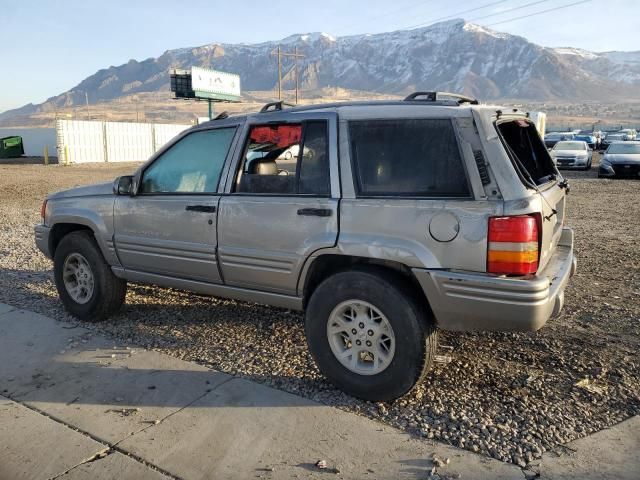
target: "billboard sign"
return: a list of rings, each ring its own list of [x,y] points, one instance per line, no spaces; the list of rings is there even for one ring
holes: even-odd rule
[[[232,101],[240,101],[241,95],[240,79],[239,75],[198,67],[191,67],[191,85],[196,97],[203,98]]]

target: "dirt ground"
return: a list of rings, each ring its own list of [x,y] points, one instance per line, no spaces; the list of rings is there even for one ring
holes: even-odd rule
[[[640,180],[597,180],[597,157],[591,172],[565,172],[571,183],[567,223],[575,229],[578,271],[567,290],[565,309],[560,317],[552,320],[539,332],[516,334],[441,334],[440,341],[453,361],[436,365],[422,386],[393,404],[374,404],[355,400],[336,390],[321,377],[307,352],[300,313],[239,302],[214,299],[178,291],[135,285],[130,287],[125,309],[110,321],[90,327],[119,339],[131,339],[143,347],[157,350],[349,410],[424,436],[517,464],[531,466],[547,451],[640,413],[640,247]],[[52,281],[51,263],[34,248],[32,225],[39,221],[40,203],[47,193],[75,186],[107,180],[134,170],[135,165],[46,166],[29,164],[0,164],[0,301],[77,323],[63,312]]]

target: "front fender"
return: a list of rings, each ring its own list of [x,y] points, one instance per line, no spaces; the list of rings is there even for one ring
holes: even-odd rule
[[[105,259],[109,265],[120,266],[115,250],[113,240],[113,207],[114,201],[113,197],[79,198],[73,198],[50,201],[50,214],[48,218],[48,223],[50,227],[54,228],[58,225],[64,224],[79,225],[89,228],[94,234],[97,243]]]

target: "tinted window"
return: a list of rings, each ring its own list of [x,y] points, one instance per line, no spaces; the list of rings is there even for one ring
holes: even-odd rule
[[[142,193],[216,193],[219,179],[235,131],[234,127],[192,133],[180,140],[148,167],[144,173],[141,188]]]
[[[358,193],[364,196],[409,196],[432,197],[468,197],[469,193],[467,181],[453,127],[449,120],[431,119],[356,121],[349,123],[351,154],[354,166]]]
[[[294,194],[329,195],[329,169],[327,147],[327,123],[318,121],[301,124],[276,124],[252,127],[249,133],[245,155],[239,174],[236,191],[240,193],[291,195]]]
[[[305,129],[304,141],[302,155],[299,172],[299,184],[298,193],[305,194],[327,195],[330,193],[329,174],[329,160],[327,138],[327,126],[326,122],[311,122],[306,124]]]

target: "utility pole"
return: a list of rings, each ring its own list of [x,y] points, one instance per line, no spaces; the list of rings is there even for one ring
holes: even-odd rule
[[[298,58],[304,58],[304,55],[298,53],[297,45],[295,48],[294,53],[283,53],[279,44],[276,52],[271,52],[270,55],[277,55],[278,59],[278,100],[282,100],[282,57],[290,57],[294,58],[295,62],[295,80],[296,84],[295,93],[296,105],[298,102],[299,82],[298,73]]]
[[[295,73],[295,79],[296,83],[295,88],[295,103],[297,106],[298,102],[299,78],[298,71],[298,52],[297,45],[294,50]]]
[[[281,59],[282,55],[281,51],[281,47],[279,44],[277,48],[277,53],[271,52],[270,55],[277,55],[278,69],[278,100],[282,100],[282,95],[281,86],[282,82],[281,67]]]
[[[90,117],[89,112],[89,107],[88,94],[85,90],[86,111],[87,109],[87,119],[88,121]]]

